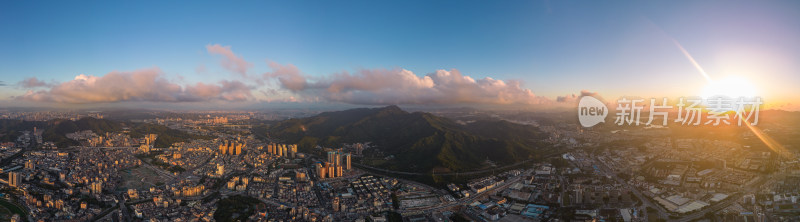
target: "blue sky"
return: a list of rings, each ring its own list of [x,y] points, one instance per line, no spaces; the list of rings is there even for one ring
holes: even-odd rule
[[[271,70],[266,60],[295,65],[309,78],[329,77],[333,73],[366,69],[407,69],[421,76],[441,70],[457,69],[464,75],[477,79],[487,77],[504,80],[518,80],[535,94],[552,98],[585,90],[611,95],[671,96],[695,93],[684,89],[702,88],[703,80],[672,41],[676,39],[713,76],[729,75],[732,66],[745,66],[733,71],[760,84],[758,88],[772,88],[787,101],[799,98],[784,95],[793,91],[787,83],[799,83],[800,40],[800,1],[745,2],[731,1],[644,1],[640,2],[550,1],[268,1],[216,2],[138,1],[134,2],[82,1],[19,2],[5,1],[0,4],[0,40],[3,44],[0,54],[0,75],[7,86],[0,88],[0,96],[6,98],[22,94],[27,90],[13,85],[29,77],[47,81],[66,82],[81,74],[101,76],[113,71],[129,71],[158,67],[166,78],[180,85],[236,79],[235,75],[218,64],[221,57],[207,53],[206,45],[230,46],[233,52],[253,65],[247,74],[260,75]],[[281,86],[256,86],[256,90]]]

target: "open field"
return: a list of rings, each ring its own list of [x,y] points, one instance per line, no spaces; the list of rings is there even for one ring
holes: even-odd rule
[[[151,169],[146,167],[137,167],[123,170],[123,182],[119,189],[138,189],[136,190],[146,189],[164,182],[168,180],[168,178],[161,177],[158,173]]]

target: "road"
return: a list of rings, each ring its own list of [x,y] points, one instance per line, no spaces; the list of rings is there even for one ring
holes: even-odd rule
[[[460,176],[481,174],[499,171],[503,171],[507,169],[514,168],[535,160],[533,159],[528,159],[513,164],[500,167],[496,167],[489,169],[473,171],[465,172],[438,173],[428,172],[413,172],[397,171],[379,168],[357,163],[352,163],[353,165],[368,169],[375,170],[387,173],[405,175],[419,175],[426,176],[430,175],[443,176]],[[553,157],[557,156],[561,156],[564,152],[557,152],[542,156],[540,159],[543,160]]]
[[[127,208],[125,205],[124,196],[125,195],[121,192],[117,194],[117,198],[119,199],[118,206],[125,222],[133,220],[130,217],[130,215],[128,211],[127,213]]]
[[[513,168],[534,160],[526,160],[511,165],[507,165],[502,167],[482,170],[473,171],[465,172],[445,173],[441,173],[425,172],[426,173],[418,172],[413,172],[397,171],[379,168],[374,167],[362,164],[354,163],[352,164],[362,168],[379,171],[391,174],[408,175],[437,176],[463,176],[470,175],[481,174],[499,171],[503,171],[504,169]]]
[[[32,134],[34,133],[29,133],[27,138],[29,142],[27,147],[22,148],[19,152],[0,161],[0,167],[5,167],[9,164],[15,159],[21,157],[24,153],[28,151],[36,148],[38,144],[37,143],[35,135]]]

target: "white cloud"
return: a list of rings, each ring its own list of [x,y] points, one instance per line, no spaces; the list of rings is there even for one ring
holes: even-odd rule
[[[217,84],[198,83],[193,85],[182,86],[163,78],[161,70],[157,68],[150,68],[127,72],[111,72],[103,76],[81,75],[76,76],[73,80],[59,84],[54,84],[47,89],[35,91],[31,90],[15,98],[21,100],[72,103],[95,103],[129,101],[172,102],[183,102],[216,100],[235,101],[242,101],[251,98],[250,88],[240,81],[222,81]]]

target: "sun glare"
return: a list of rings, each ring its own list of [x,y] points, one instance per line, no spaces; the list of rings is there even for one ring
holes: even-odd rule
[[[756,97],[757,93],[755,87],[751,82],[744,78],[736,76],[710,82],[703,90],[701,94],[702,97],[707,99],[708,98],[719,96],[723,96],[731,98],[735,98],[744,97],[749,98]]]

